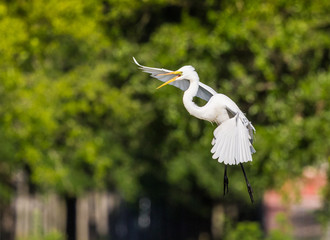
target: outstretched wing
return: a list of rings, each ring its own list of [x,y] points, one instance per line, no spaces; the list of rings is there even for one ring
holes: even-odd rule
[[[133,59],[136,65],[138,65],[140,69],[144,72],[152,74],[151,75],[151,77],[155,78],[163,82],[165,82],[171,79],[177,75],[158,75],[161,74],[168,73],[173,71],[161,68],[155,68],[143,66],[138,63],[134,57],[133,58]],[[213,95],[218,94],[212,88],[200,82],[199,83],[199,88],[197,93],[196,96],[206,101],[208,101]],[[178,81],[174,81],[168,85],[172,85],[182,90],[182,91],[186,91],[188,88],[190,84],[188,80],[182,80]]]
[[[197,93],[196,96],[206,101],[208,101],[212,96],[217,94],[217,92],[210,87],[205,84],[201,82],[199,82],[199,88]]]

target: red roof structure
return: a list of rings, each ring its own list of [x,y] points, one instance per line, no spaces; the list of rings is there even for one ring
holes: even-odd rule
[[[324,168],[318,169],[310,167],[304,168],[304,170],[301,178],[291,181],[286,182],[280,191],[270,190],[264,194],[264,224],[266,232],[276,229],[280,229],[282,227],[277,218],[278,215],[284,215],[291,225],[293,237],[296,239],[302,239],[306,240],[313,239],[320,239],[322,235],[322,229],[321,225],[317,220],[316,211],[320,210],[323,204],[322,191],[323,188],[326,184],[327,180],[326,171]]]

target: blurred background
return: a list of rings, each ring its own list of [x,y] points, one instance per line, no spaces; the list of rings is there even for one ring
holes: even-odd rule
[[[207,0],[203,1],[191,0],[1,0],[0,5],[0,240],[122,240],[280,240],[298,239],[303,240],[330,239],[330,169],[330,64],[330,1],[324,0],[250,0]],[[223,198],[223,176],[224,166],[211,158],[211,140],[215,126],[190,116],[182,105],[182,91],[169,86],[156,91],[159,82],[138,70],[132,59],[132,55],[143,65],[175,70],[184,65],[194,65],[202,82],[231,97],[247,115],[256,128],[254,162],[244,165],[254,192],[256,203],[251,205],[240,166],[231,166],[228,170],[230,194]]]

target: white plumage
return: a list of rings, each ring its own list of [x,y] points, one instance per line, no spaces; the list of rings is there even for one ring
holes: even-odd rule
[[[203,120],[214,122],[219,125],[214,131],[214,137],[212,141],[212,146],[211,153],[213,153],[213,158],[226,165],[232,165],[241,164],[242,169],[245,177],[252,202],[253,202],[252,190],[248,183],[242,163],[252,161],[252,155],[255,151],[252,145],[255,129],[251,123],[235,103],[230,98],[223,94],[219,94],[210,87],[200,82],[198,74],[192,66],[184,66],[176,71],[173,71],[161,68],[153,68],[140,65],[133,56],[134,63],[138,65],[141,70],[149,74],[153,77],[165,83],[158,87],[159,88],[168,84],[172,85],[184,91],[183,100],[184,106],[191,115]],[[202,107],[196,105],[192,99],[196,96],[208,102]],[[228,183],[226,168],[225,173],[225,188]]]
[[[232,165],[250,161],[252,161],[252,155],[255,151],[251,143],[251,138],[248,132],[247,128],[239,118],[238,113],[236,116],[225,121],[216,128],[214,132],[214,137],[212,141],[213,148],[211,149],[211,153],[213,153],[213,158],[218,160],[221,163]]]

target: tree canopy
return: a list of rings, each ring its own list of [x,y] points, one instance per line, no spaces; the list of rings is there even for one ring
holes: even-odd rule
[[[223,166],[211,158],[210,148],[214,126],[190,116],[182,105],[182,92],[169,86],[156,91],[157,81],[138,71],[132,60],[133,55],[143,65],[173,69],[189,64],[195,67],[202,81],[235,100],[257,128],[254,162],[246,167],[256,194],[260,200],[265,189],[280,186],[285,180],[299,176],[304,166],[329,164],[330,134],[330,83],[329,54],[330,2],[324,0],[308,1],[284,0],[268,1],[228,1],[128,0],[124,1],[108,0],[34,0],[30,1],[1,1],[0,6],[0,179],[0,196],[10,196],[13,175],[20,169],[28,172],[30,182],[37,191],[53,191],[64,195],[75,196],[95,188],[119,191],[128,202],[145,195],[190,208],[198,206],[206,208],[209,201],[225,201],[221,198]],[[243,197],[249,201],[240,169],[234,167],[228,171],[232,177],[230,198],[237,202]]]

